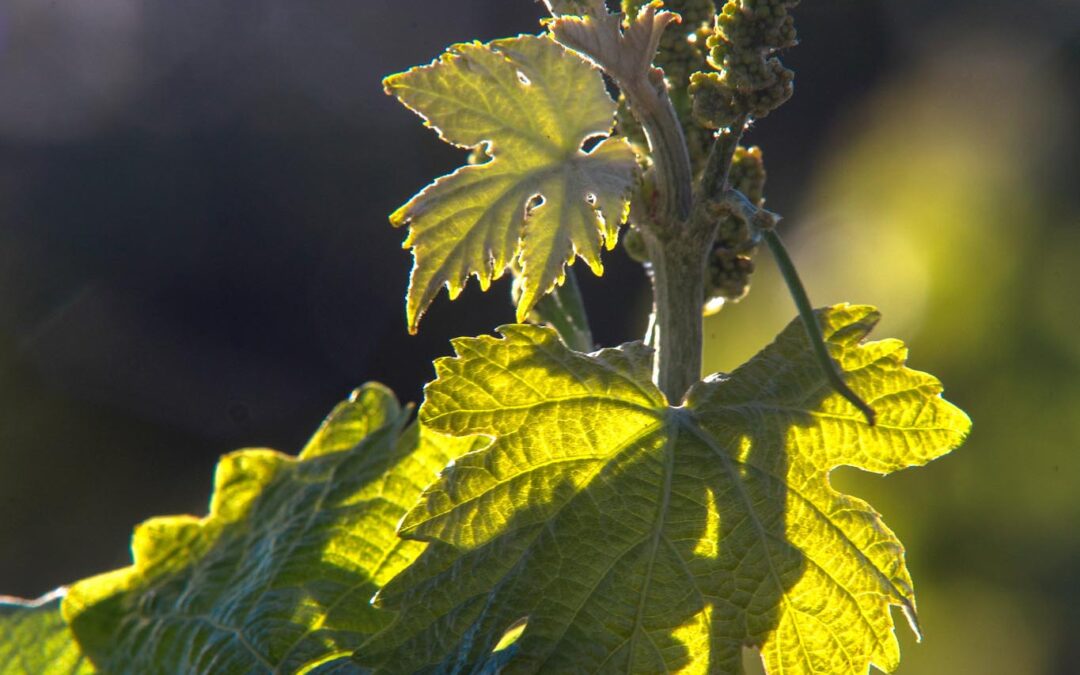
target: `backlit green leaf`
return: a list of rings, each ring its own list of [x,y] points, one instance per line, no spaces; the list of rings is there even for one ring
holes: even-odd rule
[[[397,522],[446,462],[472,446],[472,441],[422,434],[416,425],[401,431],[409,415],[382,386],[366,385],[333,411],[298,458],[256,448],[223,456],[217,470],[209,515],[202,519],[185,516],[152,519],[136,528],[132,544],[134,565],[74,584],[63,604],[64,614],[84,649],[102,671],[121,673],[292,673],[308,663],[347,653],[388,622],[388,614],[368,603],[376,589],[414,559],[423,545],[396,537]]]
[[[601,274],[600,247],[613,247],[628,208],[627,197],[638,169],[633,151],[623,138],[608,138],[586,153],[581,150],[585,140],[610,134],[616,109],[597,70],[547,37],[523,36],[484,44],[470,43],[453,46],[432,64],[386,78],[385,89],[425,119],[446,142],[469,148],[483,146],[490,160],[480,165],[466,166],[435,181],[390,216],[392,224],[411,227],[405,245],[413,248],[414,261],[407,301],[408,326],[414,332],[422,314],[443,285],[454,299],[472,274],[484,290],[514,264],[520,265],[522,288],[517,317],[521,321],[539,298],[563,281],[565,266],[580,255],[596,274]]]
[[[770,673],[866,673],[870,663],[889,671],[898,665],[899,653],[889,606],[901,606],[914,623],[914,595],[901,544],[869,504],[830,488],[830,471],[844,464],[883,474],[928,462],[960,444],[970,425],[964,413],[940,398],[941,386],[932,376],[905,368],[906,350],[899,341],[861,342],[879,318],[872,308],[839,306],[818,313],[831,351],[854,389],[878,410],[878,425],[868,426],[862,414],[828,387],[799,322],[792,323],[770,347],[728,376],[715,376],[693,387],[684,405],[672,408],[649,380],[649,352],[637,344],[584,356],[566,349],[550,329],[517,325],[502,328],[503,337],[456,340],[456,358],[441,359],[419,416],[423,424],[440,432],[489,439],[486,448],[463,456],[430,488],[401,524],[404,535],[433,542],[419,560],[380,591],[378,603],[400,612],[389,627],[358,650],[357,660],[386,672],[471,668],[483,663],[511,625],[528,621],[503,672],[738,673],[744,644],[759,647]]]
[[[26,601],[10,598],[0,597],[0,675],[88,675],[95,672],[88,660],[82,654],[61,615],[60,604],[63,594],[63,589],[35,601]]]

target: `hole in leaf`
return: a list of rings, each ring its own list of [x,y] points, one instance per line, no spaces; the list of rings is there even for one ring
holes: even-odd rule
[[[531,80],[519,69],[516,73],[518,79],[521,84],[525,86],[531,86]]]
[[[603,77],[605,88],[609,94],[614,100],[618,100],[620,96],[620,90],[615,80],[605,73],[604,72]]]
[[[585,139],[582,144],[581,149],[584,153],[589,153],[602,141],[607,137],[600,135],[596,135]]]
[[[493,653],[502,651],[513,645],[520,637],[526,628],[528,623],[528,617],[522,617],[516,621],[508,628],[494,648]]]
[[[543,196],[538,194],[532,196],[529,200],[526,205],[526,214],[530,213],[544,204],[545,200]]]
[[[592,206],[595,206],[597,202],[597,196],[593,193],[586,194],[586,202]]]

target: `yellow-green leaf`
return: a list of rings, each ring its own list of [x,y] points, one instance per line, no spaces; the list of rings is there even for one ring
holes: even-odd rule
[[[472,274],[484,290],[514,264],[520,266],[522,292],[517,313],[521,321],[539,298],[564,280],[565,267],[580,255],[597,275],[601,273],[600,248],[613,247],[628,208],[627,195],[635,180],[637,165],[631,146],[622,138],[607,138],[586,153],[581,148],[588,139],[610,135],[616,109],[597,70],[547,37],[524,36],[487,43],[455,44],[434,63],[385,78],[385,89],[422,117],[446,142],[467,148],[482,147],[491,159],[483,164],[466,166],[435,181],[390,216],[392,224],[411,227],[405,246],[413,248],[414,261],[407,301],[409,331],[415,332],[420,317],[443,285],[454,299]]]
[[[36,600],[28,601],[0,596],[0,675],[90,675],[95,671],[79,648],[61,615],[60,605],[64,592],[64,588]]]
[[[368,603],[378,587],[413,560],[424,545],[397,538],[396,523],[448,461],[471,447],[472,441],[422,433],[416,424],[402,431],[409,414],[383,386],[366,385],[333,411],[298,458],[259,448],[227,454],[218,465],[209,515],[201,519],[185,516],[152,519],[136,528],[132,544],[134,565],[75,583],[63,603],[63,613],[86,653],[102,671],[121,673],[291,673],[310,663],[347,653],[388,622],[388,614]]]
[[[405,536],[432,542],[417,562],[379,591],[380,606],[401,611],[391,625],[357,651],[357,660],[386,673],[484,663],[509,628],[527,622],[503,672],[739,673],[743,645],[759,647],[770,673],[865,674],[870,664],[892,671],[900,659],[889,606],[901,606],[914,622],[915,601],[902,545],[869,504],[831,489],[830,470],[844,464],[883,474],[928,462],[959,445],[971,424],[963,412],[942,399],[937,379],[905,367],[906,351],[899,341],[861,342],[879,318],[873,308],[840,306],[819,312],[829,348],[855,390],[878,410],[878,425],[868,426],[862,414],[827,385],[800,322],[794,322],[766,349],[730,375],[717,375],[693,387],[684,406],[671,407],[649,380],[649,353],[638,344],[585,356],[566,349],[550,329],[518,325],[502,328],[503,337],[456,340],[457,357],[440,360],[419,417],[425,426],[444,433],[489,439],[486,448],[461,457],[426,493],[401,524]]]

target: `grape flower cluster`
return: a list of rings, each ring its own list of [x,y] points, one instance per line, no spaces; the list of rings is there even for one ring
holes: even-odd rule
[[[713,30],[706,40],[707,62],[715,71],[693,73],[690,77],[689,89],[695,118],[701,125],[711,129],[719,129],[731,126],[741,119],[764,117],[788,100],[793,92],[794,72],[784,67],[775,55],[777,51],[796,45],[797,37],[789,10],[798,4],[798,0],[729,0],[716,17]]]
[[[745,296],[749,289],[750,277],[754,270],[752,257],[756,244],[752,231],[752,225],[743,209],[732,209],[727,201],[712,201],[705,204],[711,216],[719,221],[716,237],[709,261],[709,269],[706,281],[706,314],[715,312],[726,302],[734,302]],[[753,206],[760,209],[764,204],[764,188],[766,176],[761,149],[756,146],[748,148],[738,145],[733,156],[729,176],[729,183],[732,189],[739,191]]]
[[[690,75],[688,88],[694,119],[703,127],[712,131],[744,125],[751,119],[764,117],[792,97],[794,74],[776,57],[777,51],[796,45],[797,37],[790,11],[799,0],[729,0],[716,17],[712,30],[706,39],[707,63],[713,70],[696,72]],[[716,311],[725,302],[736,301],[746,295],[754,268],[751,256],[756,242],[744,209],[732,208],[729,199],[703,205],[719,221],[716,240],[709,261],[706,312]],[[752,208],[762,209],[765,174],[760,148],[735,148],[728,179],[729,188],[742,194]]]
[[[714,0],[667,0],[663,9],[678,13],[682,21],[669,27],[662,38],[655,64],[663,69],[670,97],[682,123],[694,172],[700,175],[718,131],[744,125],[752,119],[764,117],[792,97],[794,73],[782,64],[776,53],[797,43],[791,10],[799,0],[728,0],[717,14]],[[718,227],[706,280],[706,314],[716,311],[726,302],[735,302],[746,295],[754,269],[753,256],[757,242],[749,213],[764,206],[765,171],[760,148],[737,146],[732,156],[727,186],[740,195],[734,202],[730,194],[700,203],[695,217],[706,218]],[[648,262],[648,255],[640,232],[631,227],[623,239],[624,250],[636,261]],[[645,138],[623,102],[618,119],[620,132],[644,146]],[[635,16],[650,0],[622,0],[622,12],[629,17]]]

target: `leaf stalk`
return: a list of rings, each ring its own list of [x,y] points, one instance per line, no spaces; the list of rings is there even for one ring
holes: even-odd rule
[[[804,286],[786,249],[777,233],[772,229],[763,229],[762,235],[777,263],[779,269],[793,299],[804,326],[813,351],[830,385],[842,396],[863,413],[869,425],[874,426],[876,421],[876,411],[854,392],[844,381],[839,367],[830,355],[823,339],[821,327]]]
[[[643,77],[627,83],[620,82],[631,111],[643,129],[649,144],[658,195],[658,215],[665,221],[683,221],[689,217],[692,206],[692,169],[684,133],[673,105],[662,81],[656,85]]]
[[[572,268],[567,268],[565,282],[538,301],[533,310],[539,319],[555,328],[566,345],[575,351],[584,352],[592,352],[595,346],[588,319],[584,302],[576,276]]]

